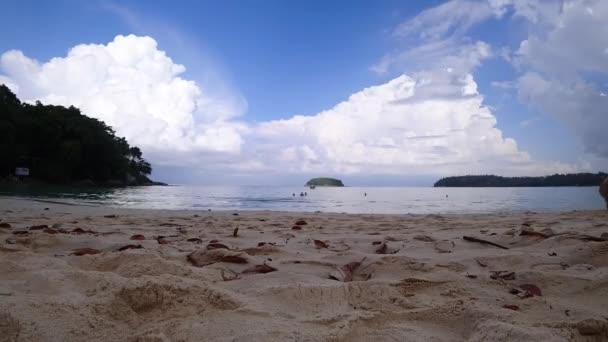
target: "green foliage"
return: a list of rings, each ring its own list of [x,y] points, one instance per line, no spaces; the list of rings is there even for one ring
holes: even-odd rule
[[[88,180],[98,183],[112,182],[122,184],[143,184],[151,182],[147,177],[152,171],[150,164],[145,161],[139,148],[130,146],[124,138],[117,137],[112,129],[103,122],[83,115],[76,107],[44,105],[38,102],[34,105],[23,103],[4,85],[0,85],[0,178],[12,174],[16,167],[29,167],[32,178],[53,182],[66,182]]]
[[[344,185],[341,180],[340,180],[333,178],[314,178],[310,180],[304,185],[309,186],[332,186],[343,187]]]
[[[600,172],[596,174],[590,173],[564,174],[566,175],[558,174],[541,177],[504,177],[492,175],[462,176],[442,178],[433,185],[436,187],[538,187],[561,186],[599,186],[608,174]]]

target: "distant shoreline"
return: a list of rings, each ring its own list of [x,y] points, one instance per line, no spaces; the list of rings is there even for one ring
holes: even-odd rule
[[[447,177],[439,180],[432,187],[588,187],[586,186],[598,187],[608,176],[608,174],[600,172],[596,174],[590,173],[564,174],[557,174],[548,176],[534,177],[505,177],[493,175],[472,175]]]

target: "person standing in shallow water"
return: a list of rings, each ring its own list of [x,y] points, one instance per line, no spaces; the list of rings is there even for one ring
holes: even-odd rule
[[[604,179],[604,180],[600,185],[599,191],[601,195],[606,203],[606,209],[608,209],[608,177]]]

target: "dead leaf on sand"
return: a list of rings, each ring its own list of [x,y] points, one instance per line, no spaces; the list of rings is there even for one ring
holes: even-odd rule
[[[528,294],[530,294],[530,298],[532,296],[542,296],[542,292],[539,287],[533,284],[522,284],[518,287],[523,290]],[[528,296],[527,297],[524,293],[524,297],[527,298]]]
[[[476,258],[475,260],[479,266],[483,267],[487,267],[487,264]]]
[[[172,235],[168,236],[157,236],[156,239],[159,244],[168,244],[177,241],[177,240],[173,238],[179,238],[179,236],[177,235]]]
[[[259,273],[263,274],[272,272],[277,271],[277,269],[271,266],[264,264],[260,265],[256,265],[246,269],[241,273],[246,274]]]
[[[76,234],[96,234],[99,233],[90,229],[86,230],[85,230],[81,228],[77,227],[72,230],[71,233]]]
[[[81,248],[71,251],[73,252],[69,255],[81,256],[86,255],[92,255],[101,253],[101,251],[96,249],[90,248]]]
[[[302,225],[307,225],[307,222],[304,220],[299,220],[295,223],[295,225],[304,226]]]
[[[130,237],[130,240],[145,240],[145,236],[141,234],[135,234]]]
[[[490,245],[496,247],[503,249],[509,249],[509,248],[499,244],[495,243],[494,242],[470,236],[463,236],[462,238],[467,241],[471,242],[475,242],[477,243]]]
[[[517,311],[519,310],[519,306],[516,305],[506,304],[502,306],[503,308],[512,310]]]
[[[522,236],[533,236],[542,238],[546,238],[550,237],[549,235],[539,232],[531,230],[522,230],[519,235]]]
[[[212,243],[209,243],[207,246],[208,251],[209,250],[216,249],[225,249],[229,250],[230,248],[227,246],[223,244],[216,242]]]
[[[491,273],[490,278],[496,280],[500,279],[503,280],[514,280],[515,278],[515,272],[503,271],[490,271]]]
[[[324,242],[320,240],[314,240],[314,243],[317,249],[328,248],[328,245]]]
[[[330,272],[329,278],[332,279],[343,282],[349,282],[353,280],[354,272],[359,268],[361,264],[365,259],[365,257],[359,262],[352,262],[342,266],[336,267],[334,271]]]
[[[119,248],[117,251],[123,251],[129,249],[141,249],[144,247],[141,245],[137,244],[130,244]]]
[[[168,244],[171,242],[168,240],[163,236],[158,236],[156,239],[159,244]]]
[[[277,244],[273,242],[267,243],[269,242],[259,242],[257,245],[257,247],[262,247],[266,245],[271,245],[273,246]]]
[[[35,225],[30,227],[29,230],[41,230],[49,227],[47,226],[49,225],[43,224],[45,225]]]
[[[241,264],[246,263],[248,262],[246,258],[242,256],[238,255],[228,255],[221,258],[221,262],[236,263]]]

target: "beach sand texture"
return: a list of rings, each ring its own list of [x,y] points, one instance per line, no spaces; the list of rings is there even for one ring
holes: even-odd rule
[[[608,241],[600,236],[608,236],[608,211],[592,211],[549,213],[514,213],[479,215],[352,215],[319,213],[138,210],[75,206],[2,198],[0,204],[0,341],[414,341],[608,341]],[[465,240],[463,236],[488,240],[509,249]],[[141,248],[118,249],[130,245]]]

